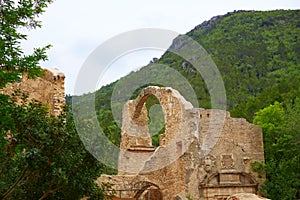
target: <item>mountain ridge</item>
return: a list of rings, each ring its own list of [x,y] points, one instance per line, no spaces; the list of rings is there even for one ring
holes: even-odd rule
[[[243,117],[252,123],[254,113],[276,101],[286,103],[293,101],[300,95],[300,91],[298,87],[300,84],[300,74],[299,70],[300,56],[300,42],[298,38],[300,34],[300,10],[253,11],[247,11],[241,10],[214,17],[209,20],[198,25],[186,35],[196,41],[204,47],[216,64],[221,74],[225,85],[227,97],[227,109],[233,117]],[[124,99],[135,98],[141,89],[149,85],[169,86],[171,85],[182,94],[186,92],[182,83],[177,83],[176,78],[171,77],[170,85],[166,85],[158,84],[168,77],[170,72],[165,68],[161,70],[154,67],[157,64],[165,65],[176,71],[187,80],[192,87],[196,94],[199,107],[207,108],[211,108],[210,89],[206,85],[200,74],[197,71],[189,62],[181,58],[170,51],[166,51],[160,58],[137,71],[130,74],[113,83],[103,87],[95,92],[95,108],[100,125],[104,127],[111,127],[107,131],[107,135],[119,135],[120,131],[119,127],[121,114],[116,120],[111,109],[112,94],[117,93],[124,95],[123,99],[113,99],[119,113],[122,111]],[[156,78],[157,82],[151,82],[142,86],[137,86],[139,82],[146,81],[144,77],[150,73]],[[121,89],[117,87],[120,82],[123,87],[133,89],[133,92],[129,94],[123,94]],[[175,42],[178,37],[173,40],[172,46]],[[151,104],[155,104],[154,100]]]

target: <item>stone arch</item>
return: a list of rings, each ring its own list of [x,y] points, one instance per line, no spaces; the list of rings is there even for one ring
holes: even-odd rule
[[[170,140],[174,138],[176,134],[180,131],[181,126],[184,120],[185,111],[193,108],[192,104],[188,102],[181,96],[179,92],[171,88],[165,87],[150,86],[143,89],[139,95],[135,100],[128,101],[125,105],[123,111],[122,135],[121,148],[125,149],[129,149],[130,147],[137,146],[151,147],[151,138],[148,131],[148,115],[145,103],[150,96],[155,96],[158,100],[161,106],[162,110],[164,114],[165,128],[165,133],[160,136],[160,143],[163,147],[168,144]]]
[[[252,174],[246,173],[241,173],[240,178],[241,183],[244,184],[253,184],[258,185],[258,183],[254,177],[255,176],[250,175]]]
[[[140,198],[150,200],[162,200],[163,198],[162,194],[158,185],[155,184],[147,181],[143,181],[135,184],[139,186],[138,190],[135,192],[134,197],[135,199],[139,200]]]
[[[200,187],[203,185],[211,184],[216,183],[214,184],[218,183],[219,177],[219,173],[213,173],[211,174],[206,177],[205,178],[200,184]]]
[[[254,177],[251,174],[242,172],[228,172],[224,173],[214,173],[208,176],[199,184],[199,188],[200,196],[204,199],[214,199],[218,198],[225,199],[230,195],[237,193],[257,193],[258,189],[258,184]],[[217,187],[218,189],[218,194],[215,192]]]

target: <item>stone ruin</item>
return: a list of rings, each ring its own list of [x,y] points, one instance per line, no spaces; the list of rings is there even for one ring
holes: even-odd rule
[[[33,79],[28,79],[26,73],[23,73],[22,77],[20,82],[8,83],[5,88],[1,89],[0,92],[2,94],[12,95],[14,92],[19,90],[22,93],[28,95],[28,100],[37,100],[49,106],[49,111],[51,115],[58,116],[62,111],[62,109],[65,104],[65,96],[64,83],[65,75],[61,72],[55,69],[50,69],[46,68],[48,69],[44,69],[44,76]],[[18,98],[18,102],[21,103],[21,98]]]
[[[239,193],[251,193],[256,194],[260,185],[264,182],[265,176],[263,172],[255,171],[252,166],[256,162],[264,162],[264,155],[262,131],[258,126],[249,123],[244,119],[230,117],[230,113],[223,110],[194,108],[192,104],[184,99],[177,91],[171,88],[150,86],[144,89],[136,99],[128,101],[124,106],[123,113],[121,140],[118,169],[118,175],[103,175],[97,179],[97,183],[111,183],[116,195],[115,199],[143,199],[147,200],[192,199],[210,199],[222,200],[227,198],[231,195]],[[165,127],[165,133],[160,135],[158,147],[153,147],[148,128],[148,115],[145,102],[153,94],[158,100],[164,113]]]
[[[149,199],[153,200],[186,199],[213,199],[222,200],[234,194],[241,193],[257,193],[259,186],[265,181],[265,173],[254,171],[252,164],[256,162],[264,162],[263,142],[261,129],[257,126],[249,123],[244,119],[231,118],[228,112],[221,110],[196,108],[182,97],[179,92],[171,88],[163,88],[151,86],[144,89],[136,99],[128,101],[123,107],[122,137],[119,158],[118,175],[103,175],[97,179],[97,183],[111,183],[116,193],[115,199]],[[28,80],[25,73],[20,82],[13,83],[0,90],[0,93],[11,95],[17,90],[27,94],[29,99],[34,99],[49,105],[50,114],[57,116],[61,113],[62,107],[65,103],[64,83],[65,75],[57,70],[45,69],[45,76]],[[158,99],[164,113],[165,127],[165,133],[159,136],[159,147],[153,147],[148,128],[148,115],[145,103],[150,96],[154,96]]]

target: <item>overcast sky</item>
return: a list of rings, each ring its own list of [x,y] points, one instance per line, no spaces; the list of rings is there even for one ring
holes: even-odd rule
[[[49,61],[42,63],[43,67],[56,68],[65,73],[66,77],[66,94],[73,94],[75,81],[79,70],[84,62],[92,51],[102,43],[112,37],[127,31],[143,28],[158,28],[171,30],[183,34],[191,30],[197,25],[210,18],[217,15],[222,15],[235,10],[263,10],[286,9],[300,9],[300,0],[209,0],[205,1],[201,0],[101,0],[55,0],[47,9],[41,19],[43,22],[43,28],[29,32],[28,41],[23,43],[25,51],[30,53],[33,47],[39,47],[49,44],[53,45],[52,49],[48,52],[49,57]],[[102,84],[111,82],[137,68],[149,63],[150,59],[154,57],[159,57],[163,52],[158,50],[156,51],[148,51],[129,54],[114,64],[106,74]]]

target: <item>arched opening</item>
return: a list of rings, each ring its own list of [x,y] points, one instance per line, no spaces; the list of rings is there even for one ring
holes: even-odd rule
[[[258,189],[258,184],[255,180],[251,175],[246,173],[232,172],[227,172],[225,173],[214,173],[207,177],[199,184],[200,196],[204,199],[227,199],[227,197],[233,194],[240,193],[257,193]],[[219,192],[216,194],[215,190]]]
[[[136,193],[134,197],[135,199],[140,200],[162,200],[162,194],[158,186],[152,183],[148,182],[143,182],[138,184],[141,186],[142,186]]]
[[[164,147],[169,144],[176,135],[177,132],[180,131],[180,127],[182,124],[183,110],[185,109],[192,108],[192,105],[184,100],[182,96],[170,88],[161,88],[154,86],[149,86],[141,91],[141,92],[135,100],[131,100],[126,103],[123,109],[122,133],[121,148],[136,152],[139,151],[154,151],[157,145]],[[157,124],[155,118],[160,118]],[[151,127],[149,132],[149,122]],[[150,115],[150,121],[149,119],[148,110]],[[154,147],[152,144],[152,138],[153,140]],[[157,131],[152,131],[154,129]]]
[[[157,147],[160,145],[159,142],[159,136],[165,132],[165,123],[164,114],[161,106],[158,99],[154,95],[150,95],[152,96],[149,96],[145,103],[146,103],[146,106],[148,114],[148,125],[149,133],[151,137],[152,142],[152,146]]]

